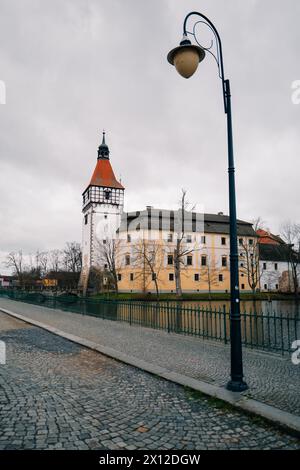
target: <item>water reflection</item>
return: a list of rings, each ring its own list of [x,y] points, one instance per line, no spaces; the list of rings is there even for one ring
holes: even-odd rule
[[[264,300],[241,300],[241,307],[240,309],[242,313],[246,313],[255,312],[259,314],[261,313],[270,315],[272,313],[276,315],[285,315],[300,316],[300,302],[296,302],[295,300],[274,300],[270,301]],[[226,312],[230,310],[230,301],[204,301],[185,301],[181,302],[183,306],[201,307],[206,308],[220,309],[226,308]]]

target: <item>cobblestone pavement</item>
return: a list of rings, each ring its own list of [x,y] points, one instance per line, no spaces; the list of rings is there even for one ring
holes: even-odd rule
[[[0,338],[7,343],[7,364],[0,366],[0,449],[167,449],[300,449],[300,440],[210,399],[177,385],[156,377],[87,349],[47,332],[0,313]]]
[[[76,335],[122,352],[137,358],[196,379],[203,380],[223,387],[229,379],[230,350],[228,345],[182,335],[170,334],[164,332],[101,319],[24,303],[0,298],[0,308],[6,308],[30,318],[58,328],[68,333]],[[244,348],[244,372],[250,390],[244,394],[271,405],[300,416],[300,365],[296,366],[292,364],[290,357],[264,353]]]

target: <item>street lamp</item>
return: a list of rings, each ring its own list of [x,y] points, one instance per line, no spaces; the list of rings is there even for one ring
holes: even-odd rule
[[[167,58],[170,64],[174,65],[181,76],[188,78],[194,74],[200,62],[205,58],[206,52],[210,53],[216,60],[222,85],[224,104],[224,109],[227,119],[228,159],[229,189],[229,210],[230,232],[230,287],[231,297],[230,320],[231,350],[231,379],[227,385],[227,389],[237,392],[241,392],[249,388],[243,378],[243,370],[241,336],[240,305],[239,282],[238,252],[237,235],[236,205],[235,184],[235,176],[233,148],[230,82],[224,76],[224,71],[222,45],[218,31],[210,20],[202,14],[198,12],[190,12],[185,18],[183,25],[183,38],[179,46],[169,52]],[[216,42],[216,55],[212,52],[213,40],[209,47],[203,47],[198,41],[196,35],[196,28],[198,24],[203,24],[209,27],[212,32]],[[193,27],[193,31],[187,31],[187,22],[192,14],[202,18],[195,22]],[[194,37],[197,45],[193,45],[189,39],[188,34]]]

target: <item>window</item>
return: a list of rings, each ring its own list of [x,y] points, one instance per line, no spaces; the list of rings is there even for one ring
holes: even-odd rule
[[[202,244],[206,244],[206,236],[201,236],[201,242]]]
[[[244,267],[244,263],[240,263],[240,267]]]
[[[134,279],[134,274],[132,273],[130,273],[130,281],[133,281]]]
[[[168,265],[173,265],[173,255],[168,255],[167,260]]]
[[[277,270],[278,270],[278,263],[274,263],[274,269]]]
[[[86,226],[88,222],[88,215],[87,213],[84,217],[84,222]]]
[[[191,243],[192,241],[192,236],[191,235],[187,235],[186,237],[186,241],[187,243]]]
[[[110,200],[111,198],[111,191],[107,190],[105,192],[104,190],[105,200]]]
[[[264,284],[264,289],[267,290],[267,284]]]
[[[249,239],[249,245],[253,245],[253,239]]]
[[[106,244],[107,242],[107,240],[105,239],[103,239],[103,244]]]
[[[122,277],[122,276],[119,272],[118,274],[118,281],[121,281]]]
[[[266,270],[267,268],[267,264],[265,261],[263,264],[263,270]]]
[[[174,273],[169,273],[169,281],[174,281]]]
[[[152,273],[152,281],[155,281],[157,278],[156,273]]]
[[[241,238],[239,238],[239,245],[242,246],[243,244],[243,239]]]
[[[227,257],[226,256],[222,256],[222,267],[226,267],[227,265]]]
[[[193,264],[193,256],[189,255],[188,257],[187,255],[187,264],[188,266],[192,266]]]
[[[276,291],[277,290],[279,289],[279,285],[277,283],[275,286]]]
[[[125,258],[125,263],[126,265],[130,265],[130,255],[126,255]]]
[[[107,270],[108,266],[105,262],[104,267],[105,270],[106,268]]]
[[[226,238],[225,237],[221,237],[221,245],[226,245]]]
[[[107,219],[107,214],[105,214],[104,217],[104,219]]]
[[[244,277],[244,274],[242,272],[241,277]]]
[[[167,242],[170,242],[168,243],[173,242],[173,234],[171,233],[169,233],[167,238]]]
[[[196,282],[199,281],[199,274],[197,273],[195,274],[194,275],[194,279]]]
[[[130,243],[131,241],[131,235],[129,234],[127,234],[127,242]]]
[[[206,256],[201,256],[201,266],[206,266]]]
[[[218,279],[219,277],[219,282],[223,282],[223,275],[221,274],[219,274]]]
[[[245,288],[245,284],[242,283],[241,285],[241,289],[244,290]]]

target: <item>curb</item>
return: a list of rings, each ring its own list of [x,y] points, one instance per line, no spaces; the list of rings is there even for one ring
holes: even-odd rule
[[[300,417],[263,403],[251,398],[244,396],[240,393],[236,392],[231,392],[222,387],[210,384],[206,382],[188,377],[184,375],[147,362],[123,353],[112,348],[100,345],[92,341],[67,333],[61,330],[46,324],[29,318],[6,309],[0,308],[0,311],[22,321],[48,331],[56,335],[83,346],[119,361],[140,369],[144,371],[180,385],[193,389],[211,397],[221,400],[244,412],[263,418],[274,425],[290,432],[300,438]]]

